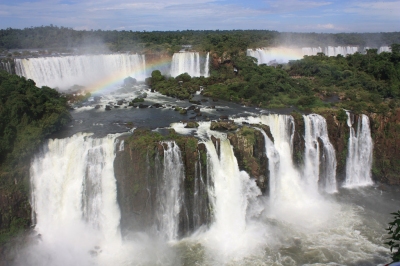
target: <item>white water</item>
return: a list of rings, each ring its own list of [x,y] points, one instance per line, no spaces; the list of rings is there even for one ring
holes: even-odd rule
[[[336,168],[337,164],[336,159],[336,154],[333,146],[330,142],[327,129],[326,120],[322,116],[315,114],[311,114],[309,115],[303,115],[305,127],[305,151],[303,175],[307,182],[308,186],[315,186],[319,184],[323,190],[329,193],[337,192],[336,175]],[[319,139],[324,144],[320,147]],[[321,167],[323,171],[320,172]]]
[[[167,241],[176,240],[178,236],[179,216],[181,209],[183,197],[182,197],[181,184],[185,177],[184,168],[181,153],[178,145],[174,142],[163,142],[162,144],[167,145],[164,148],[163,173],[161,180],[159,180],[158,189],[158,208],[157,215],[159,235]]]
[[[74,85],[89,86],[99,83],[101,87],[111,82],[119,81],[130,76],[142,82],[147,77],[145,60],[145,56],[136,54],[131,55],[127,54],[108,54],[106,55],[86,55],[76,56],[54,57],[47,57],[23,59],[15,59],[16,69],[16,74],[34,80],[39,87],[43,86],[56,87],[63,89],[69,88]]]
[[[2,69],[9,73],[10,74],[14,73],[12,71],[11,63],[9,62],[1,62],[0,69]]]
[[[121,238],[119,229],[120,211],[116,198],[117,194],[113,165],[116,146],[114,134],[101,139],[96,139],[84,134],[79,134],[69,138],[49,140],[40,153],[34,159],[31,165],[30,173],[31,177],[32,205],[36,220],[35,229],[41,236],[37,246],[33,250],[29,265],[88,265],[93,263],[95,255],[108,256],[113,256],[115,246],[120,246]]]
[[[193,77],[208,76],[209,74],[209,53],[207,53],[206,59],[202,71],[201,62],[201,58],[199,52],[181,52],[173,54],[172,60],[170,74],[173,78],[181,74],[186,73]]]
[[[365,115],[360,115],[358,120],[357,127],[357,131],[353,128],[354,122],[354,117],[350,112],[346,112],[348,116],[347,123],[350,129],[350,134],[348,144],[348,152],[346,164],[346,175],[345,186],[350,187],[367,186],[373,184],[371,177],[372,158],[373,146],[373,142],[371,136],[369,122],[369,118]]]
[[[357,52],[365,52],[363,51],[369,47],[367,47],[363,50],[356,46],[329,46],[325,47],[306,47],[300,48],[280,47],[258,48],[256,50],[248,49],[246,55],[254,57],[258,60],[258,64],[266,64],[268,65],[276,63],[286,63],[292,60],[296,60],[301,59],[305,56],[313,56],[319,53],[323,53],[327,56],[336,56],[340,54],[344,56],[353,54]],[[383,46],[378,49],[378,53],[384,52],[390,52],[390,48],[386,46]]]
[[[208,173],[211,179],[212,186],[209,186],[209,195],[213,212],[214,213],[212,223],[209,230],[199,237],[199,241],[205,246],[209,256],[213,258],[214,263],[221,265],[232,261],[239,260],[246,256],[260,254],[265,246],[265,242],[267,237],[266,230],[262,225],[253,219],[258,216],[262,210],[257,204],[256,199],[261,193],[254,180],[250,179],[247,173],[239,170],[238,165],[231,146],[228,140],[222,136],[219,148],[218,150],[210,140],[205,142],[208,156]]]
[[[204,77],[209,77],[210,75],[209,65],[210,57],[209,59],[210,53],[208,52],[206,57],[204,71]]]

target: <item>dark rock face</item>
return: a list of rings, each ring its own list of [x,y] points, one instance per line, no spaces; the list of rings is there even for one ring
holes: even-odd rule
[[[373,178],[377,181],[394,185],[400,185],[400,111],[398,108],[395,112],[378,115],[376,113],[369,116],[372,137],[374,141],[374,148],[372,172]]]
[[[136,130],[133,135],[125,140],[129,148],[125,147],[124,151],[117,152],[116,158],[114,162],[115,176],[117,181],[118,199],[121,211],[121,228],[123,232],[142,230],[148,231],[157,226],[157,219],[156,215],[158,208],[160,185],[162,185],[164,147],[159,141],[163,139],[175,140],[181,151],[182,159],[184,166],[185,178],[181,184],[181,189],[183,200],[179,217],[179,236],[185,236],[200,226],[210,222],[209,208],[207,191],[204,187],[199,186],[200,183],[207,184],[207,178],[206,153],[204,145],[198,147],[198,140],[193,137],[183,137],[175,135],[170,135],[165,137],[145,130]]]
[[[260,188],[263,194],[266,194],[268,190],[269,178],[268,163],[268,159],[265,153],[265,141],[262,133],[258,130],[246,126],[241,128],[237,132],[228,134],[228,138],[233,148],[234,153],[237,159],[240,170],[245,170],[251,177],[256,179],[257,184]]]

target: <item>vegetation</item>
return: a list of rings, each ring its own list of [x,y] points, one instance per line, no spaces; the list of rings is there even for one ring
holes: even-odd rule
[[[387,229],[389,236],[390,234],[389,241],[384,244],[386,244],[390,246],[390,251],[395,253],[392,254],[392,258],[394,262],[400,261],[400,211],[394,213],[392,213],[393,217],[393,221],[389,223],[389,227]]]
[[[180,50],[182,45],[192,45],[193,49],[200,51],[214,51],[221,55],[225,52],[236,55],[240,51],[250,48],[288,44],[294,44],[305,46],[349,45],[373,46],[400,43],[400,32],[386,33],[349,33],[327,34],[305,33],[282,33],[266,30],[218,30],[214,31],[206,30],[167,31],[163,32],[159,31],[150,32],[144,31],[132,31],[74,30],[70,28],[51,26],[46,26],[17,29],[8,28],[0,30],[0,49],[37,49],[42,49],[41,53],[45,53],[44,49],[62,52],[71,52],[75,48],[91,46],[90,52],[114,51],[155,52],[165,51],[172,53]],[[84,48],[81,52],[87,52]]]
[[[27,80],[23,78],[0,71],[0,194],[4,196],[0,203],[0,243],[5,241],[10,237],[26,227],[30,222],[30,205],[28,201],[29,183],[28,179],[29,163],[30,158],[37,149],[44,139],[67,123],[71,119],[66,105],[67,100],[56,91],[47,87],[37,88],[32,80]]]
[[[163,94],[181,99],[190,99],[195,92],[204,87],[202,94],[209,97],[218,98],[245,104],[269,108],[296,106],[301,109],[316,110],[323,108],[337,107],[352,110],[357,113],[365,112],[384,113],[399,106],[400,100],[400,44],[392,44],[392,53],[385,52],[378,54],[376,49],[369,49],[365,55],[357,53],[346,57],[339,55],[335,57],[328,57],[321,53],[316,56],[306,56],[304,59],[292,62],[287,67],[277,66],[257,65],[256,60],[243,54],[233,56],[225,63],[213,68],[210,78],[198,77],[191,77],[186,73],[180,75],[175,78],[162,76],[160,71],[154,71],[148,83],[153,89]],[[338,118],[342,120],[346,118],[346,114],[342,112]]]

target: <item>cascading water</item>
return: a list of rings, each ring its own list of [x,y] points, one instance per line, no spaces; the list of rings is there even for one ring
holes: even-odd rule
[[[7,62],[1,62],[0,67],[0,69],[2,69],[9,73],[9,74],[13,74],[13,70],[12,69],[11,64],[8,60]]]
[[[353,128],[354,120],[354,116],[350,112],[346,112],[348,117],[347,124],[350,129],[350,134],[348,142],[348,154],[346,164],[346,175],[345,186],[350,187],[367,186],[373,184],[371,177],[372,157],[373,148],[373,144],[371,136],[369,122],[369,118],[365,115],[360,115],[357,124],[357,131]]]
[[[121,79],[131,76],[139,80],[144,80],[147,76],[146,71],[145,56],[136,54],[109,54],[107,55],[86,55],[76,56],[54,57],[49,57],[22,59],[15,59],[16,69],[16,74],[34,80],[39,87],[43,86],[56,87],[63,89],[68,88],[74,85],[89,86],[106,78],[115,79],[116,74]]]
[[[254,180],[251,180],[246,172],[240,171],[230,143],[223,135],[219,135],[220,141],[219,153],[211,140],[205,141],[208,157],[208,174],[212,180],[209,186],[209,195],[213,213],[213,220],[209,230],[200,236],[200,240],[205,246],[208,251],[221,265],[237,259],[241,259],[247,255],[260,253],[265,244],[266,236],[265,229],[258,223],[251,219],[258,215],[262,209],[258,209],[255,200],[261,193]]]
[[[158,200],[158,208],[157,213],[158,229],[159,235],[168,241],[177,239],[178,235],[179,221],[179,216],[183,202],[183,192],[181,188],[182,183],[185,177],[184,168],[180,150],[178,146],[175,142],[163,142],[162,144],[164,148],[163,173],[158,185],[158,190],[157,194]]]
[[[206,57],[204,69],[204,77],[209,77],[210,73],[209,69],[209,65],[210,57],[209,59],[210,53],[208,52]]]
[[[184,73],[188,73],[189,75],[194,77],[198,77],[201,75],[200,60],[200,56],[198,52],[182,52],[178,53],[174,53],[174,54],[172,58],[171,69],[170,73],[172,77],[176,77],[177,76]]]
[[[96,139],[84,134],[79,134],[65,139],[49,140],[44,146],[42,151],[34,158],[30,168],[32,196],[32,206],[35,217],[35,229],[40,235],[38,245],[33,249],[29,265],[41,265],[90,265],[94,262],[95,256],[107,255],[113,252],[113,245],[120,246],[121,240],[119,228],[120,212],[117,200],[116,182],[114,176],[113,162],[116,148],[115,135],[110,135],[101,139]]]
[[[329,140],[326,121],[322,116],[315,114],[303,115],[305,126],[305,155],[303,175],[309,186],[314,186],[320,184],[322,189],[329,193],[337,192],[336,177],[336,154],[333,146]],[[319,139],[321,141],[322,147],[320,147]]]

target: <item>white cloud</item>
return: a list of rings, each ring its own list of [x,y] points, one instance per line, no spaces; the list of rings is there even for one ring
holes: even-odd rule
[[[319,24],[318,23],[317,28],[324,29],[333,29],[336,27],[332,24]]]
[[[344,12],[357,14],[365,16],[376,17],[381,17],[387,19],[394,19],[400,22],[400,0],[396,0],[394,1],[376,1],[372,2],[366,1],[362,1],[350,2],[349,7],[344,9]]]

